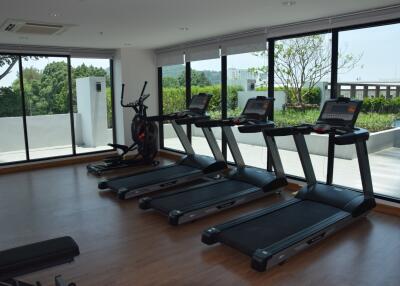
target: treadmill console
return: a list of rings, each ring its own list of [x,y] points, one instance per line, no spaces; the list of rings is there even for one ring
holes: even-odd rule
[[[345,129],[353,129],[361,108],[362,101],[345,98],[340,98],[332,100],[327,100],[324,105],[321,112],[316,124],[317,129],[320,129],[320,131],[324,131],[324,129],[329,129],[332,127],[342,127]]]
[[[200,94],[195,95],[193,96],[189,105],[189,112],[192,112],[198,114],[205,114],[206,111],[212,96],[211,94],[200,93]]]
[[[252,120],[266,121],[267,118],[270,111],[271,111],[273,99],[261,96],[258,97],[249,99],[247,102],[245,107],[240,117],[249,120],[254,119]]]

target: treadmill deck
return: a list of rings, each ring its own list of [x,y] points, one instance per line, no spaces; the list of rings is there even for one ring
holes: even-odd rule
[[[225,180],[220,182],[213,184],[200,187],[196,187],[185,191],[176,193],[169,195],[159,197],[152,199],[151,204],[152,208],[156,209],[167,214],[173,210],[179,210],[192,207],[191,206],[220,198],[222,199],[228,196],[233,194],[242,192],[249,189],[258,188],[253,185],[241,181],[235,180]]]
[[[299,233],[303,230],[313,226],[324,220],[341,213],[351,215],[339,209],[328,205],[305,200],[287,206],[276,210],[271,213],[265,214],[244,222],[222,230],[218,237],[218,241],[240,250],[251,257],[257,249],[264,249],[282,241],[291,236]]]
[[[174,165],[170,166],[164,167],[135,175],[118,178],[114,180],[109,181],[107,185],[110,189],[118,190],[119,188],[133,189],[146,186],[155,184],[179,178],[196,173],[203,172],[197,168],[185,165]]]

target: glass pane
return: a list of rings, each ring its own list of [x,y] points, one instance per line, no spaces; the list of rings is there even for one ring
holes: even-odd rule
[[[73,101],[76,150],[77,153],[83,153],[113,149],[106,144],[113,142],[113,123],[110,69],[110,61],[107,59],[96,59],[74,58],[71,61]]]
[[[207,93],[213,95],[208,108],[208,113],[212,119],[217,119],[221,118],[221,60],[219,59],[214,59],[191,62],[191,91],[192,95],[203,93]],[[201,129],[194,126],[192,126],[192,144],[196,153],[204,155],[212,156],[212,153]],[[222,146],[221,135],[221,128],[213,128],[213,132],[220,147]]]
[[[363,100],[363,106],[356,125],[368,129],[370,133],[370,138],[367,142],[373,183],[375,193],[400,198],[398,169],[400,165],[400,61],[398,54],[400,24],[396,24],[348,31],[339,33],[339,66],[337,95],[359,99]],[[342,150],[337,150],[336,157],[333,183],[361,189],[361,182],[354,146],[343,146]],[[385,43],[378,45],[370,45],[371,38],[377,43]]]
[[[260,96],[268,96],[267,91],[268,72],[267,63],[268,56],[266,51],[258,51],[260,52],[238,54],[227,56],[227,78],[228,92],[227,105],[228,117],[234,117],[240,115],[248,99]],[[246,164],[262,168],[266,168],[267,160],[267,149],[265,145],[265,141],[261,133],[245,134],[239,132],[237,127],[232,127],[241,152]],[[234,161],[231,153],[228,147],[227,155],[229,161]]]
[[[181,111],[186,109],[186,82],[185,65],[173,65],[171,66],[166,66],[162,67],[162,84],[163,88],[162,92],[163,96],[163,114],[167,114]],[[183,147],[172,127],[171,123],[164,123],[164,147],[167,148],[182,151],[184,151]],[[184,130],[186,130],[186,126],[184,126]]]
[[[275,82],[274,90],[275,98],[274,122],[278,126],[296,125],[304,123],[315,123],[318,117],[323,102],[330,97],[330,92],[328,88],[330,82],[331,70],[331,34],[320,34],[276,41],[275,46],[275,72],[274,76]],[[281,156],[284,169],[286,173],[295,176],[304,177],[304,173],[302,169],[293,138],[289,136],[276,138],[277,143]],[[306,137],[315,173],[318,180],[325,181],[326,177],[327,154],[328,146],[323,143],[319,144],[315,144],[316,140],[320,140],[322,135],[313,134]]]
[[[24,137],[22,114],[22,100],[20,91],[19,66],[18,56],[4,55],[0,55],[0,134],[2,134],[0,144],[0,164],[18,161],[26,160],[25,142]]]
[[[27,130],[29,142],[29,148],[30,159],[45,158],[72,154],[72,147],[70,121],[69,104],[67,66],[67,58],[63,57],[35,57],[31,56],[24,59],[22,63],[23,67],[23,78],[26,104],[27,122]]]

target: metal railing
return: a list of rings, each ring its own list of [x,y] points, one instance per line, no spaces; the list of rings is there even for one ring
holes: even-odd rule
[[[370,97],[377,97],[382,96],[386,98],[392,98],[400,96],[400,84],[392,84],[386,83],[382,84],[378,83],[359,83],[341,82],[337,84],[337,92],[340,96],[353,98],[362,99]]]

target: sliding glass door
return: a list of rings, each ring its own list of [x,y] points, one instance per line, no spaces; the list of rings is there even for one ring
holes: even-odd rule
[[[70,156],[85,153],[99,152],[112,149],[106,144],[113,142],[114,135],[112,75],[111,61],[107,59],[72,59],[68,56],[4,54],[0,54],[0,133],[2,137],[0,144],[0,165],[18,162]]]
[[[73,153],[72,146],[69,101],[67,57],[44,57],[32,57],[22,61],[23,85],[25,97],[25,104],[27,127],[27,133],[29,141],[29,151],[30,159],[35,159],[68,155]]]

